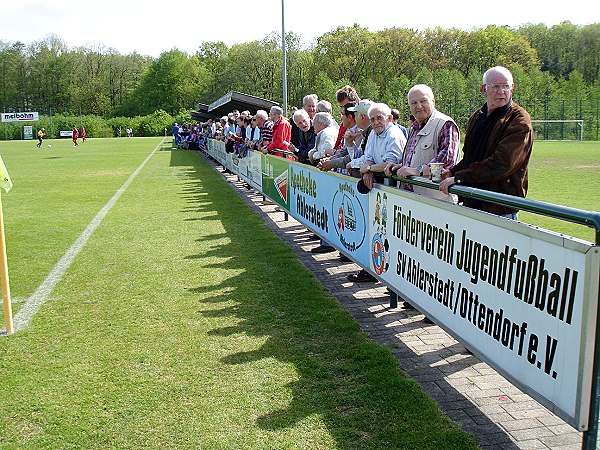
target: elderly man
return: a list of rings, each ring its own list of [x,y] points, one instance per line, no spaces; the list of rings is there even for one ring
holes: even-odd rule
[[[269,120],[267,112],[263,110],[258,110],[255,115],[256,124],[260,129],[260,141],[256,143],[255,147],[257,150],[261,150],[265,147],[270,144],[272,140],[273,130],[273,122]]]
[[[269,117],[273,123],[273,128],[272,139],[270,143],[265,146],[265,153],[269,153],[281,157],[285,156],[282,151],[288,150],[291,137],[291,126],[288,120],[284,117],[282,108],[278,106],[271,106]]]
[[[397,163],[401,161],[406,140],[403,133],[397,126],[393,124],[393,120],[390,107],[383,103],[375,103],[370,108],[368,112],[370,122],[372,127],[372,131],[369,137],[366,145],[365,152],[360,170],[364,184],[369,189],[373,188],[374,174],[384,172],[385,168],[391,163]]]
[[[459,129],[453,119],[438,111],[435,107],[435,100],[434,95],[430,87],[423,84],[419,84],[412,87],[409,91],[407,97],[413,121],[401,164],[388,165],[385,171],[388,176],[393,173],[401,177],[429,175],[429,163],[444,163],[444,169],[448,171],[456,164],[459,148]],[[408,184],[402,186],[407,190],[412,190],[423,195],[447,201],[453,201],[452,196],[426,188],[414,187]]]
[[[308,155],[311,162],[315,163],[322,158],[330,156],[333,154],[336,137],[338,133],[338,125],[330,114],[325,112],[321,112],[316,114],[313,120],[313,126],[316,134],[315,147],[309,151]]]
[[[486,103],[472,115],[468,122],[463,149],[463,159],[450,170],[447,177],[440,184],[440,190],[446,194],[453,184],[470,186],[520,197],[526,197],[528,186],[528,166],[533,144],[533,133],[530,117],[526,110],[511,100],[514,87],[512,74],[506,67],[497,66],[489,69],[485,72],[480,90],[486,98]],[[517,220],[517,209],[511,207],[493,204],[469,198],[463,198],[463,205]]]
[[[298,109],[293,115],[293,121],[298,131],[296,143],[290,144],[290,149],[296,153],[299,162],[305,164],[310,164],[308,154],[311,149],[315,147],[315,142],[316,136],[309,113],[303,109]]]
[[[309,119],[311,129],[312,127],[312,120],[317,111],[316,112],[316,107],[318,100],[318,96],[315,94],[310,94],[303,97],[303,105],[302,109],[307,112]],[[291,138],[291,142],[295,148],[301,147],[302,145],[300,141],[301,133],[299,128],[294,119],[293,121],[293,114],[291,123],[292,127]]]

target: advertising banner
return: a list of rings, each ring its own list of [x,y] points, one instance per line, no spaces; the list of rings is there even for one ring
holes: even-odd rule
[[[0,113],[0,122],[9,122],[30,121],[35,121],[39,120],[39,116],[38,112],[13,112],[11,113]]]
[[[242,163],[240,165],[240,175],[249,185],[262,192],[262,174],[261,163],[262,165],[261,153],[254,151],[249,151],[245,157],[241,159]]]
[[[23,139],[26,140],[32,140],[33,138],[33,127],[31,126],[24,126],[23,129]]]
[[[370,192],[370,269],[403,296],[488,362],[578,429],[587,428],[594,329],[597,306],[598,248],[587,243],[537,229],[528,225],[394,189],[382,187]]]
[[[289,175],[288,170],[290,161],[282,158],[261,154],[262,160],[262,186],[264,194],[284,208],[289,211]]]
[[[313,230],[321,236],[330,244],[335,246],[364,267],[368,267],[370,254],[368,240],[368,196],[360,194],[356,189],[356,180],[349,177],[332,175],[302,164],[290,163],[288,171],[289,175],[290,213],[299,221]]]

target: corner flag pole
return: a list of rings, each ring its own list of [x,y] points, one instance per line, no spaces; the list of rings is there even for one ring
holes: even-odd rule
[[[0,195],[0,282],[2,291],[3,305],[3,310],[4,322],[6,333],[10,335],[14,333],[12,310],[9,281],[7,260],[5,240],[4,222],[1,198],[1,193]]]
[[[10,290],[6,249],[4,223],[2,204],[0,195],[0,280],[3,302],[3,312],[5,328],[6,333],[10,335],[14,333],[13,319],[12,314],[12,308],[10,296]],[[0,188],[5,190],[7,193],[12,187],[12,182],[3,161],[0,156]]]

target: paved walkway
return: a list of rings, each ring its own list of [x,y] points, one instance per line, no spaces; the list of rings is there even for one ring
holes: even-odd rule
[[[473,434],[482,449],[579,449],[581,445],[581,434],[513,385],[489,366],[465,351],[465,347],[436,325],[423,323],[424,316],[417,311],[404,309],[401,301],[396,309],[389,308],[389,296],[381,283],[350,283],[345,276],[360,269],[355,263],[343,263],[338,258],[338,251],[314,256],[309,250],[319,244],[318,239],[301,224],[291,217],[285,222],[283,212],[271,202],[263,202],[262,196],[248,189],[245,183],[238,181],[237,176],[224,174],[241,196],[264,218],[268,226],[295,251],[300,259],[351,314],[371,339],[389,348],[397,356],[400,366],[411,377],[438,403],[440,408],[464,430]]]

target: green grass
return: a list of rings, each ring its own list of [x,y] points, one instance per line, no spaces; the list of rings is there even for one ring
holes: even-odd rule
[[[600,142],[539,142],[535,142],[529,169],[529,189],[528,198],[587,210],[600,211]],[[593,229],[529,213],[520,212],[518,216],[520,220],[562,233],[594,242],[595,238]]]
[[[115,206],[27,329],[0,342],[0,448],[420,448],[475,448],[473,439],[447,420],[413,380],[405,378],[391,352],[369,341],[350,317],[312,276],[212,168],[192,152],[170,151],[168,145],[154,156]],[[157,139],[92,141],[75,151],[64,141],[53,145],[52,152],[36,153],[31,143],[2,143],[0,149],[15,183],[14,191],[4,196],[13,291],[17,296],[29,295],[108,199],[157,144]]]

